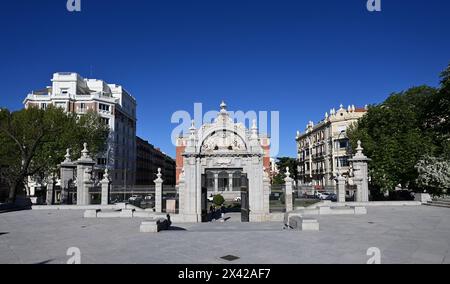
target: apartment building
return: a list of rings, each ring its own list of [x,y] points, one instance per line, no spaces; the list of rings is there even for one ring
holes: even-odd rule
[[[335,183],[334,179],[338,173],[342,175],[347,175],[349,170],[349,160],[351,153],[347,131],[350,126],[367,113],[367,107],[361,108],[357,108],[353,105],[349,106],[346,110],[342,104],[338,110],[332,109],[326,113],[324,119],[317,124],[310,121],[307,125],[304,133],[298,132],[296,137],[298,158],[299,164],[298,168],[300,185],[311,185],[319,188],[334,187]]]
[[[137,166],[136,181],[135,185],[153,185],[159,168],[161,168],[164,182],[165,185],[175,185],[175,177],[176,165],[175,160],[147,141],[141,138],[137,137],[137,160],[136,162]]]
[[[136,100],[122,86],[115,84],[109,84],[102,80],[92,79],[86,79],[75,73],[67,72],[53,73],[52,85],[38,91],[34,91],[26,96],[24,103],[25,108],[34,107],[44,109],[51,105],[62,108],[67,112],[71,112],[82,115],[91,109],[99,114],[103,122],[107,124],[111,130],[108,145],[108,150],[97,157],[97,173],[100,177],[107,166],[112,180],[113,185],[130,185],[134,184],[136,177]]]

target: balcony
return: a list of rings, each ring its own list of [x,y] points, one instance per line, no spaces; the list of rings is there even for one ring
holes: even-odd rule
[[[312,158],[315,159],[323,159],[324,157],[323,152],[319,153],[317,153],[312,155]]]
[[[106,115],[110,115],[113,113],[111,111],[103,110],[98,110],[98,113]]]
[[[315,175],[321,175],[325,173],[325,172],[324,168],[320,168],[322,169],[316,169],[312,170],[312,173]]]

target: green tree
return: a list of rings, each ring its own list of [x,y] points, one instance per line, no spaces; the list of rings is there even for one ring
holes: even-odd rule
[[[276,163],[279,170],[279,174],[276,175],[273,179],[272,183],[275,184],[285,184],[284,180],[286,177],[286,168],[289,167],[289,170],[291,174],[291,178],[293,178],[296,182],[298,179],[298,162],[295,158],[287,157],[281,157],[279,158],[278,158]]]
[[[435,142],[438,148],[436,155],[440,156],[445,159],[450,160],[450,63],[444,72],[441,73],[441,85],[438,91],[434,96],[430,96],[427,101],[426,111],[424,115],[425,119],[425,127],[427,131],[432,133]]]
[[[384,191],[392,191],[398,184],[405,188],[417,189],[416,181],[418,174],[415,167],[420,158],[424,155],[433,153],[436,149],[431,132],[426,129],[424,122],[427,104],[430,96],[435,96],[437,89],[425,86],[410,89],[404,92],[393,94],[382,104],[369,107],[368,113],[349,129],[348,134],[352,146],[357,145],[357,140],[361,140],[365,149],[365,154],[372,159],[370,166],[371,184],[374,188]]]
[[[393,94],[382,104],[371,106],[366,116],[360,119],[358,123],[349,129],[349,136],[354,146],[357,140],[362,140],[365,153],[373,160],[370,164],[371,186],[382,191],[392,190],[399,184],[403,187],[418,191],[427,190],[432,193],[439,194],[446,190],[445,176],[447,172],[443,170],[450,162],[450,63],[441,74],[441,85],[438,89],[425,86],[412,88],[404,92]]]
[[[74,114],[66,113],[61,109],[50,106],[47,110],[32,108],[11,112],[5,108],[0,110],[0,157],[1,175],[10,187],[9,202],[14,202],[18,193],[23,192],[28,176],[49,176],[56,173],[58,166],[64,159],[66,148],[73,148],[74,158],[78,157],[84,142],[89,144],[92,155],[104,151],[109,133],[109,127],[101,122],[96,113],[90,112],[80,117]]]
[[[213,198],[213,203],[218,206],[222,206],[220,205],[224,204],[225,200],[223,196],[219,194],[217,196],[216,194]]]

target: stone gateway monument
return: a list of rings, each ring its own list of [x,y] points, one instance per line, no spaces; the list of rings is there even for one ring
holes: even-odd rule
[[[242,204],[241,217],[243,222],[262,222],[269,219],[269,206],[268,189],[265,185],[265,167],[268,168],[269,159],[268,148],[269,142],[267,137],[260,136],[255,120],[250,130],[246,129],[244,124],[235,122],[230,116],[226,104],[222,102],[220,111],[212,123],[206,123],[197,129],[193,122],[188,135],[179,138],[177,142],[177,150],[181,157],[181,171],[179,179],[180,212],[185,222],[205,222],[208,211],[208,197],[215,194],[221,194],[227,199],[240,200]]]

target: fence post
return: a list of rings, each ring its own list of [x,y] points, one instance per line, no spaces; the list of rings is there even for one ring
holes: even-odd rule
[[[101,196],[101,205],[108,205],[109,203],[110,197],[109,199],[110,193],[110,183],[111,183],[109,178],[108,169],[106,169],[102,180],[101,183],[101,191],[102,189]]]
[[[155,212],[160,213],[162,213],[162,187],[163,181],[162,179],[161,168],[158,168],[157,180],[154,180],[155,186]]]
[[[91,200],[90,201],[89,188],[93,184],[91,180],[92,178],[92,173],[95,162],[89,155],[89,152],[87,148],[87,143],[84,143],[84,148],[81,153],[82,153],[81,157],[76,161],[77,169],[77,205],[89,205]]]
[[[184,214],[185,210],[185,176],[184,167],[180,175],[178,189],[179,199],[178,210],[179,214]]]
[[[290,177],[289,167],[287,167],[286,170],[286,178],[284,179],[285,183],[285,200],[286,212],[294,211],[293,210],[293,179],[291,178]]]
[[[46,200],[47,205],[53,205],[54,201],[54,184],[53,177],[48,181],[47,185],[47,189]]]
[[[336,180],[337,192],[337,202],[341,203],[345,203],[346,202],[346,198],[345,181],[346,181],[344,177],[340,175],[338,175],[335,180]]]
[[[263,191],[264,197],[263,203],[264,213],[268,215],[270,214],[270,195],[271,191],[270,184],[270,178],[268,173],[268,169],[264,168],[263,171]]]
[[[69,201],[70,193],[70,184],[75,178],[75,173],[76,165],[72,162],[70,153],[70,149],[67,149],[66,152],[65,159],[60,165],[61,188],[61,204],[67,204],[72,203]]]
[[[361,145],[361,141],[358,141],[357,153],[349,160],[352,164],[354,171],[354,180],[357,187],[356,195],[355,197],[355,201],[360,202],[369,202],[368,175],[368,162],[372,160],[363,154],[363,149]]]

